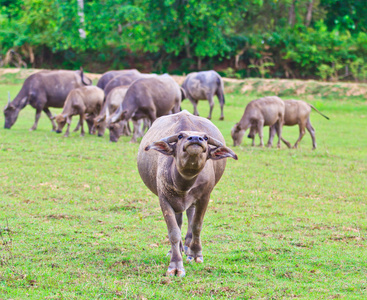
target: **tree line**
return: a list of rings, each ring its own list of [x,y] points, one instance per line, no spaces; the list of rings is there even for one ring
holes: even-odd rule
[[[0,0],[0,43],[1,65],[7,65],[58,68],[76,68],[82,65],[89,71],[101,72],[108,69],[119,69],[132,67],[151,72],[167,72],[181,74],[195,70],[215,68],[227,76],[240,78],[257,76],[267,78],[314,78],[326,80],[348,80],[365,81],[367,77],[367,14],[367,1],[355,0],[252,0],[248,1],[232,0],[133,0],[127,1],[107,0]]]

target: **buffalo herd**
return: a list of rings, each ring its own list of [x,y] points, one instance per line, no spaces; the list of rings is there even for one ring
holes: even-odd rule
[[[137,142],[137,138],[142,137],[138,153],[138,169],[143,182],[158,198],[167,227],[171,248],[170,252],[171,260],[167,271],[168,275],[185,276],[182,253],[186,254],[188,262],[203,263],[202,247],[200,237],[204,216],[210,197],[211,192],[222,176],[226,165],[226,158],[237,159],[237,155],[225,145],[225,140],[216,126],[210,121],[214,104],[213,97],[217,96],[221,109],[220,121],[224,119],[223,109],[225,101],[223,80],[217,72],[213,71],[196,72],[188,74],[181,87],[170,75],[143,74],[136,70],[109,71],[102,75],[95,87],[82,70],[76,71],[41,71],[28,77],[14,100],[10,102],[10,95],[4,111],[5,121],[4,128],[10,129],[17,120],[20,110],[29,104],[36,109],[35,123],[30,130],[35,130],[42,111],[46,113],[52,124],[52,130],[60,134],[66,124],[65,138],[69,135],[72,116],[79,115],[79,122],[74,131],[81,129],[81,135],[84,135],[83,121],[86,120],[90,134],[103,136],[107,127],[110,132],[110,141],[117,142],[121,135],[132,135],[131,142]],[[278,135],[278,149],[282,141],[291,149],[291,144],[282,137],[282,126],[298,125],[300,134],[293,147],[296,149],[307,129],[311,135],[313,148],[316,149],[315,131],[310,122],[310,114],[313,109],[328,119],[312,105],[299,100],[283,100],[275,96],[253,100],[247,105],[240,121],[233,126],[231,134],[235,146],[240,145],[245,133],[249,128],[248,137],[252,139],[253,147],[256,133],[260,138],[260,146],[263,146],[263,126],[269,126],[269,138],[267,146],[271,147],[275,134]],[[199,117],[197,106],[199,100],[208,100],[210,107],[208,118]],[[183,244],[181,237],[182,215],[185,211],[188,219],[188,230]],[[181,103],[187,97],[194,106],[194,115],[181,110]],[[64,108],[58,116],[52,116],[49,107]],[[131,132],[129,121],[133,122],[133,131]]]

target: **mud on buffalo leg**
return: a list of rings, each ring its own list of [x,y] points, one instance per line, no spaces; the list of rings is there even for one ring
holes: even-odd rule
[[[171,206],[167,200],[164,195],[160,195],[159,198],[160,205],[164,216],[165,221],[167,226],[169,239],[171,244],[171,258],[169,266],[167,271],[167,275],[172,276],[176,275],[182,277],[185,275],[185,271],[183,265],[182,255],[180,249],[181,235],[181,231],[177,222],[176,218],[176,214]]]
[[[44,109],[43,107],[43,110],[46,114],[50,120],[52,124],[52,131],[56,131],[56,125],[53,119],[52,113],[50,112],[49,108],[45,107]]]
[[[306,125],[306,127],[310,134],[312,139],[313,146],[313,150],[316,149],[317,146],[315,136],[315,130],[312,125],[309,119],[308,118]]]

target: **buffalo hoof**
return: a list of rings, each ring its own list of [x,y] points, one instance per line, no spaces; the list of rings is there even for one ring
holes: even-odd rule
[[[222,120],[220,121],[224,120],[224,117],[220,117],[219,120]]]
[[[103,134],[99,134],[98,132],[98,137],[103,137]]]
[[[166,273],[168,277],[169,276],[173,276],[184,277],[186,275],[185,271],[183,267],[175,268],[169,267]]]
[[[83,137],[86,135],[83,133],[81,133],[80,136]]]
[[[194,262],[195,261],[197,263],[202,263],[204,262],[203,257],[195,257],[195,258],[192,256],[188,256],[187,258],[187,262],[190,263]]]
[[[70,135],[66,135],[66,134],[62,137],[66,138]]]
[[[34,131],[36,129],[32,127],[32,128],[29,129],[29,131]]]
[[[56,130],[56,134],[57,132],[58,134],[63,132],[60,130]]]
[[[211,117],[208,116],[207,119],[210,120],[211,120]]]

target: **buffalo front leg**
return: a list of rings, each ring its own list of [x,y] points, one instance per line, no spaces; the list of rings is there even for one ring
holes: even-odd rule
[[[192,235],[192,239],[189,248],[187,252],[187,261],[190,262],[194,261],[198,263],[202,263],[203,261],[202,247],[201,243],[200,234],[202,229],[203,221],[206,210],[209,200],[209,196],[204,198],[203,198],[198,201],[195,206],[195,212],[192,219],[191,225]]]
[[[52,115],[52,114],[49,109],[45,107],[44,109],[43,107],[43,110],[46,114],[50,120],[52,124],[52,131],[56,131],[56,125],[54,121],[54,119]]]
[[[83,123],[84,119],[84,114],[82,114],[84,113],[80,114],[79,125],[80,123],[81,131],[81,136],[84,136],[85,135]]]
[[[176,275],[180,277],[185,276],[185,271],[183,266],[183,262],[182,255],[180,247],[181,239],[181,231],[176,219],[176,214],[171,206],[167,200],[164,196],[160,195],[159,198],[160,204],[164,217],[167,226],[169,239],[171,244],[171,248],[170,252],[171,254],[171,258],[167,273],[168,276],[172,276]]]
[[[67,127],[66,131],[64,135],[64,137],[68,137],[69,136],[71,121],[71,116],[70,118],[67,122]]]
[[[195,206],[193,205],[186,210],[186,213],[188,221],[188,225],[187,232],[185,238],[184,251],[187,256],[188,253],[188,249],[189,249],[192,238],[192,232],[191,225],[195,211]]]
[[[42,109],[36,109],[35,122],[33,126],[29,129],[29,131],[33,131],[37,129],[39,119],[41,115]]]

